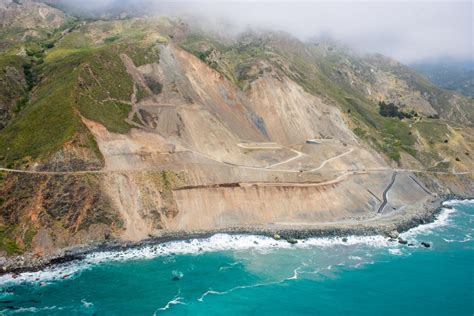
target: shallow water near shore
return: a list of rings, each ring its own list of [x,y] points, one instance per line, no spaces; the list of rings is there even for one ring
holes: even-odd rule
[[[473,238],[474,216],[474,201],[447,201],[445,207],[435,222],[420,226],[401,235],[415,246],[401,245],[381,236],[338,238],[312,238],[293,245],[266,237],[245,235],[233,236],[221,234],[207,239],[175,242],[118,252],[91,253],[84,261],[58,266],[37,273],[25,273],[13,280],[10,274],[0,278],[0,314],[81,315],[148,315],[159,314],[182,315],[233,315],[242,314],[287,315],[291,314],[314,315],[468,315],[474,314],[474,242]],[[429,250],[420,245],[421,241],[431,242]]]

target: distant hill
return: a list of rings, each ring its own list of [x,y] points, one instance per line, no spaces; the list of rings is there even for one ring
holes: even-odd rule
[[[425,76],[438,86],[445,89],[456,91],[469,97],[474,98],[474,61],[460,62],[451,62],[428,63],[422,63],[412,64],[411,67]]]

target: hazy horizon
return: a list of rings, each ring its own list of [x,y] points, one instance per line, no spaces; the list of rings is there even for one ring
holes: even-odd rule
[[[107,12],[117,6],[125,8],[129,5],[153,14],[194,17],[204,21],[220,30],[224,29],[236,33],[250,29],[261,29],[287,32],[303,40],[319,38],[329,38],[343,43],[360,52],[367,53],[380,53],[406,63],[429,62],[443,59],[452,60],[473,60],[473,4],[469,1],[337,1],[333,2],[321,1],[256,1],[242,0],[238,1],[216,0],[197,1],[183,0],[172,1],[146,0],[139,1],[121,0],[87,0],[80,3],[81,10]],[[64,0],[62,2],[79,7],[76,1]]]

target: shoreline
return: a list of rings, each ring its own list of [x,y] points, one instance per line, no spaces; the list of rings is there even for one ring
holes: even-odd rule
[[[0,276],[8,274],[17,274],[29,272],[38,272],[50,267],[82,260],[89,254],[104,252],[115,252],[155,245],[175,241],[183,241],[195,239],[205,239],[217,234],[266,236],[272,238],[276,235],[281,236],[281,240],[299,240],[311,238],[361,236],[370,236],[379,235],[390,238],[392,232],[403,233],[415,227],[433,222],[442,210],[444,202],[451,200],[469,200],[473,197],[448,195],[425,203],[421,209],[405,214],[394,214],[390,216],[378,218],[372,221],[368,220],[350,223],[327,223],[304,225],[276,225],[272,224],[255,226],[237,227],[200,231],[174,231],[164,232],[160,235],[136,242],[116,240],[84,245],[79,245],[59,250],[55,253],[42,257],[38,257],[28,254],[12,257],[1,258],[2,262],[0,270]]]

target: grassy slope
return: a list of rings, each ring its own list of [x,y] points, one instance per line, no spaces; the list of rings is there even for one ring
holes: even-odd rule
[[[143,62],[149,57],[144,54],[150,50],[142,49],[142,45],[130,46],[119,40],[95,42],[89,35],[87,25],[68,34],[56,43],[54,47],[41,56],[42,62],[33,69],[41,78],[41,82],[34,89],[27,106],[7,128],[0,133],[0,164],[6,166],[22,165],[24,161],[31,159],[44,159],[62,148],[63,144],[79,134],[86,134],[88,141],[85,145],[96,149],[93,139],[81,121],[79,114],[104,124],[110,131],[124,133],[131,127],[124,121],[130,109],[128,104],[132,90],[132,83],[119,56],[123,52],[131,53],[133,59]]]
[[[25,85],[22,80],[24,75],[23,65],[26,63],[26,58],[15,55],[6,54],[4,55],[0,55],[0,104],[7,105],[16,104],[14,111],[19,111],[24,102],[27,93]],[[18,78],[12,77],[11,69],[15,69],[15,71],[19,76]]]

